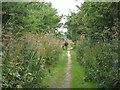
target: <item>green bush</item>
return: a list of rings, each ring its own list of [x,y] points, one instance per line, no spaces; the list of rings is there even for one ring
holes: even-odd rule
[[[37,35],[29,33],[29,34],[21,36],[22,37],[16,38],[11,34],[7,33],[4,35],[3,36],[3,65],[2,70],[3,68],[2,81],[2,87],[5,88],[36,88],[47,87],[42,83],[42,79],[45,77],[45,73],[46,69],[55,64],[59,59],[58,60],[60,53],[61,55],[62,50],[60,46],[60,42],[52,33]],[[7,36],[9,36],[10,37],[6,39]]]
[[[43,85],[42,81],[45,76],[46,71],[59,60],[58,58],[62,51],[61,46],[60,48],[61,41],[57,39],[55,35],[56,34],[55,30],[63,24],[59,23],[62,16],[57,15],[57,11],[54,7],[53,9],[51,3],[39,2],[34,2],[36,3],[30,2],[3,2],[2,5],[2,39],[3,43],[2,52],[3,56],[2,61],[3,61],[2,68],[3,73],[2,74],[2,87],[5,88],[36,88],[47,87]]]
[[[118,74],[118,58],[117,49],[118,45],[117,40],[113,40],[111,43],[99,42],[95,44],[93,44],[88,40],[80,43],[79,41],[76,45],[76,50],[78,58],[79,61],[81,65],[85,66],[86,68],[87,77],[84,79],[87,81],[94,81],[98,82],[101,86],[102,87],[108,87],[106,88],[114,87],[118,87],[118,81],[119,83]]]

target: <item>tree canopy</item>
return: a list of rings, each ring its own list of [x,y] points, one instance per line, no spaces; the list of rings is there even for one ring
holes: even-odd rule
[[[106,40],[110,39],[109,40],[114,38],[117,37],[118,33],[118,5],[119,7],[118,3],[113,2],[109,2],[101,3],[103,2],[96,3],[90,2],[92,3],[88,2],[86,2],[81,6],[83,7],[76,6],[79,8],[79,12],[77,13],[73,13],[69,16],[68,17],[68,22],[66,23],[68,26],[68,30],[69,34],[68,36],[74,40],[77,40],[77,36],[81,34],[85,34],[90,36],[88,37],[92,37],[90,38],[93,39],[97,41],[100,40]]]
[[[7,2],[3,2],[2,4],[3,12],[4,12],[2,20],[3,22],[3,27],[7,22],[8,20],[12,19],[12,23],[14,23],[14,25],[18,25],[23,27],[24,30],[21,31],[25,32],[29,32],[38,33],[51,31],[55,32],[56,29],[62,25],[59,23],[62,17],[63,16],[59,16],[57,15],[57,11],[54,7],[53,9],[51,3],[39,2],[10,2],[12,3]]]

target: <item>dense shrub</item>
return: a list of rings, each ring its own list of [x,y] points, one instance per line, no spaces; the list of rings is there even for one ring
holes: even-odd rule
[[[117,40],[113,40],[111,43],[99,42],[95,44],[90,43],[90,41],[88,40],[85,41],[80,43],[79,41],[76,45],[76,50],[78,57],[78,59],[81,65],[85,66],[86,68],[87,78],[86,76],[85,81],[95,81],[99,83],[101,87],[118,87],[119,82],[118,73],[119,75],[118,70],[118,58],[117,49],[118,45]]]
[[[17,36],[9,31],[10,32],[3,32],[3,64],[2,71],[3,69],[2,80],[2,87],[5,88],[21,88],[19,87],[28,88],[38,88],[45,87],[42,82],[42,80],[45,76],[45,72],[48,67],[49,69],[49,66],[53,65],[58,61],[59,55],[60,55],[62,51],[60,43],[61,41],[58,40],[52,33],[42,34],[41,35],[35,34],[30,33],[22,35],[22,36],[17,38]]]
[[[75,46],[77,54],[78,59],[81,65],[85,66],[86,68],[86,72],[87,76],[85,79],[85,81],[96,81],[102,87],[106,88],[110,87],[110,88],[119,86],[119,76],[118,69],[119,71],[118,62],[118,53],[119,53],[117,49],[118,47],[119,26],[120,21],[118,17],[119,15],[118,10],[119,12],[118,6],[119,8],[119,3],[117,2],[84,2],[81,6],[77,6],[79,10],[77,13],[71,13],[70,17],[69,15],[68,18],[68,22],[65,24],[68,25],[68,37],[74,41],[76,46]]]
[[[34,88],[47,87],[43,85],[42,80],[45,76],[45,72],[53,65],[58,61],[59,55],[60,55],[62,51],[60,43],[61,41],[56,38],[55,34],[56,29],[62,25],[59,23],[62,16],[58,16],[57,14],[57,10],[54,8],[52,8],[52,4],[51,3],[37,2],[3,2],[2,5],[2,35],[3,46],[2,51],[3,56],[2,61],[3,61],[2,68],[3,73],[2,74],[2,87],[5,88],[21,88],[19,87],[28,88]]]

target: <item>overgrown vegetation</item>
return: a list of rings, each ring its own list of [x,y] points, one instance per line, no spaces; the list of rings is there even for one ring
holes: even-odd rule
[[[2,87],[5,88],[42,88],[47,87],[43,80],[45,80],[46,74],[51,72],[51,67],[55,66],[59,61],[62,51],[61,44],[63,44],[62,40],[65,36],[56,30],[63,25],[60,22],[62,16],[59,16],[56,9],[52,7],[51,3],[39,2],[3,2],[2,5],[2,43],[3,41],[2,48]],[[85,68],[86,78],[81,76],[85,74],[82,72],[83,68],[77,67],[77,66],[73,68],[80,73],[77,68],[81,69],[81,72],[80,78],[76,78],[77,81],[82,77],[82,85],[83,84],[88,82],[85,85],[90,85],[91,88],[95,85],[89,83],[94,82],[98,83],[100,87],[109,88],[119,87],[120,76],[119,71],[120,70],[118,60],[118,55],[119,51],[118,42],[120,42],[118,38],[119,34],[119,26],[120,22],[118,16],[120,16],[118,12],[119,3],[111,2],[102,3],[102,2],[97,3],[93,2],[85,2],[81,7],[77,6],[79,10],[77,13],[71,13],[68,17],[68,22],[65,23],[68,29],[68,33],[66,33],[69,39],[73,41],[74,47],[76,54],[72,53],[74,55],[73,58],[77,57],[78,62]],[[60,65],[66,62],[66,61],[59,63],[57,70],[63,70],[65,66]],[[62,74],[58,76],[58,72],[55,77],[62,79],[65,76],[61,76],[65,72],[61,72]],[[73,87],[77,85],[80,82],[76,82]],[[62,60],[66,59],[63,54]],[[73,61],[76,66],[78,64]],[[75,77],[72,81],[75,82]],[[79,75],[73,74],[78,77]]]
[[[98,84],[95,82],[86,82],[85,80],[86,76],[85,69],[88,69],[86,68],[85,67],[80,65],[78,59],[77,61],[77,56],[75,55],[77,55],[75,51],[73,50],[71,50],[71,55],[72,59],[71,57],[72,63],[72,70],[71,68],[72,81],[71,88],[100,88]]]
[[[51,68],[51,73],[47,73],[46,77],[44,79],[44,84],[50,88],[61,88],[64,82],[64,81],[66,74],[65,69],[66,69],[68,57],[67,56],[67,52],[64,50],[59,59],[59,60],[55,66]]]
[[[85,80],[87,82],[95,81],[102,87],[106,88],[110,88],[119,87],[119,76],[118,69],[119,71],[118,62],[118,51],[119,53],[118,46],[118,38],[119,28],[118,24],[120,23],[119,20],[118,16],[119,16],[118,10],[118,6],[119,6],[117,2],[108,2],[104,3],[100,2],[99,3],[91,2],[85,2],[82,6],[82,7],[77,6],[79,10],[79,12],[77,13],[71,13],[70,17],[69,15],[68,17],[68,21],[66,24],[68,27],[68,37],[74,41],[75,43],[75,47],[74,47],[76,51],[78,60],[82,66],[83,65],[85,68],[87,76]]]
[[[60,26],[59,22],[62,16],[58,16],[57,13],[56,9],[52,8],[50,3],[38,2],[40,3],[32,2],[4,2],[6,3],[2,3],[3,9],[2,15],[3,15],[2,19],[3,23],[2,29],[3,36],[2,34],[3,48],[2,55],[3,53],[2,63],[3,61],[2,68],[2,87],[5,88],[40,88],[47,87],[42,83],[43,78],[45,77],[45,73],[47,69],[48,69],[57,63],[59,59],[59,55],[62,53],[61,44],[61,40],[59,40],[56,36],[55,30]]]

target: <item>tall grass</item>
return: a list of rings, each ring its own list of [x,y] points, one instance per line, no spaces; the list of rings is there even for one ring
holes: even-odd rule
[[[66,76],[65,70],[67,63],[67,59],[68,59],[67,55],[67,51],[64,50],[60,57],[59,58],[58,64],[57,64],[53,67],[51,69],[51,73],[47,73],[47,76],[43,79],[45,80],[43,80],[47,87],[48,85],[48,88],[61,88],[64,82],[63,80],[65,79],[65,74]]]
[[[11,31],[15,29],[10,29],[8,33],[6,29],[6,31],[3,31],[3,52],[2,50],[3,55],[2,62],[3,60],[2,71],[3,71],[2,76],[2,87],[5,88],[39,88],[46,87],[42,82],[42,81],[45,76],[46,67],[47,68],[48,68],[55,64],[56,64],[59,59],[59,55],[61,54],[62,50],[60,46],[61,46],[61,41],[56,38],[53,33],[41,34],[41,35],[29,33],[28,34],[18,33],[11,33],[13,32]]]

